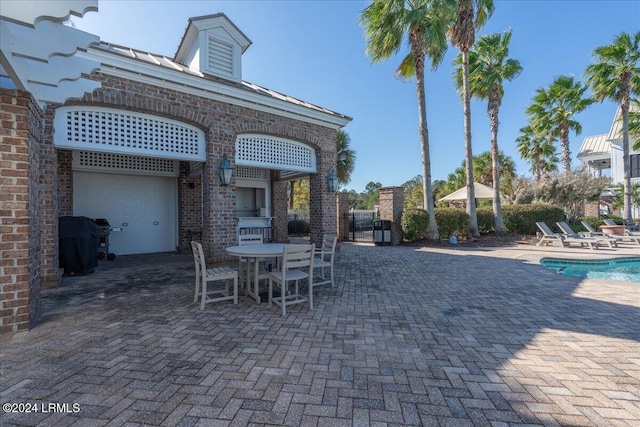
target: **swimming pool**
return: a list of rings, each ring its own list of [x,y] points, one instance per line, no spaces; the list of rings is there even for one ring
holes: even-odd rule
[[[549,258],[544,258],[540,260],[540,264],[547,268],[564,275],[600,279],[626,281],[640,283],[640,257],[628,257],[603,260],[573,260]]]

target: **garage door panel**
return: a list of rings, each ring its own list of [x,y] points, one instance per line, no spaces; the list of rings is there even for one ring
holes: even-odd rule
[[[74,215],[108,219],[112,227],[121,227],[123,231],[113,231],[110,236],[110,252],[117,254],[130,254],[175,251],[177,242],[176,187],[176,179],[167,177],[111,174],[88,172],[74,172]]]

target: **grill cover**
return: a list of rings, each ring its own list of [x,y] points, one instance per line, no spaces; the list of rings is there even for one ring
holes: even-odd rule
[[[79,216],[64,216],[59,218],[59,256],[60,258],[59,267],[64,269],[64,275],[80,275],[93,272],[94,268],[98,266],[97,253],[99,240],[101,233],[99,227],[90,218]]]

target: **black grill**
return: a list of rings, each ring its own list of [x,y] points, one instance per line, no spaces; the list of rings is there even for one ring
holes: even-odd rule
[[[115,254],[109,252],[109,236],[111,232],[111,227],[109,223],[106,219],[102,218],[98,218],[93,220],[99,230],[100,236],[98,246],[98,252],[97,256],[100,260],[106,257],[107,260],[114,260],[116,256]]]

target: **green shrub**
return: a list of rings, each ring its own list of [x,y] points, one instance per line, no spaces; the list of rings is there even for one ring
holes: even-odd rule
[[[435,208],[435,215],[438,228],[439,236],[446,238],[455,235],[459,237],[466,237],[468,234],[468,216],[465,210],[453,208]]]
[[[401,223],[402,230],[404,235],[404,239],[413,242],[417,241],[426,237],[429,220],[429,216],[427,211],[422,209],[408,209],[403,212]]]
[[[622,217],[613,215],[605,215],[600,218],[605,219],[609,219],[614,220],[617,225],[621,225],[623,224],[623,220]],[[600,223],[603,224],[604,222]]]
[[[292,220],[288,221],[288,235],[310,234],[310,226],[309,222],[303,220],[297,219],[299,220]]]
[[[503,218],[506,230],[511,233],[518,234],[534,234],[539,231],[535,223],[540,221],[544,222],[551,227],[555,229],[555,223],[559,221],[564,221],[565,217],[563,210],[559,208],[548,205],[540,204],[529,204],[523,205],[520,204],[516,205],[506,205],[502,206]]]
[[[586,216],[578,218],[577,223],[572,228],[577,232],[583,231],[587,231],[581,223],[583,221],[589,224],[593,229],[598,230],[600,225],[604,223],[600,217],[596,216]]]
[[[477,208],[476,212],[477,214],[478,230],[482,233],[487,233],[492,231],[494,226],[494,221],[493,210],[491,207],[487,208],[486,206],[481,208]]]

